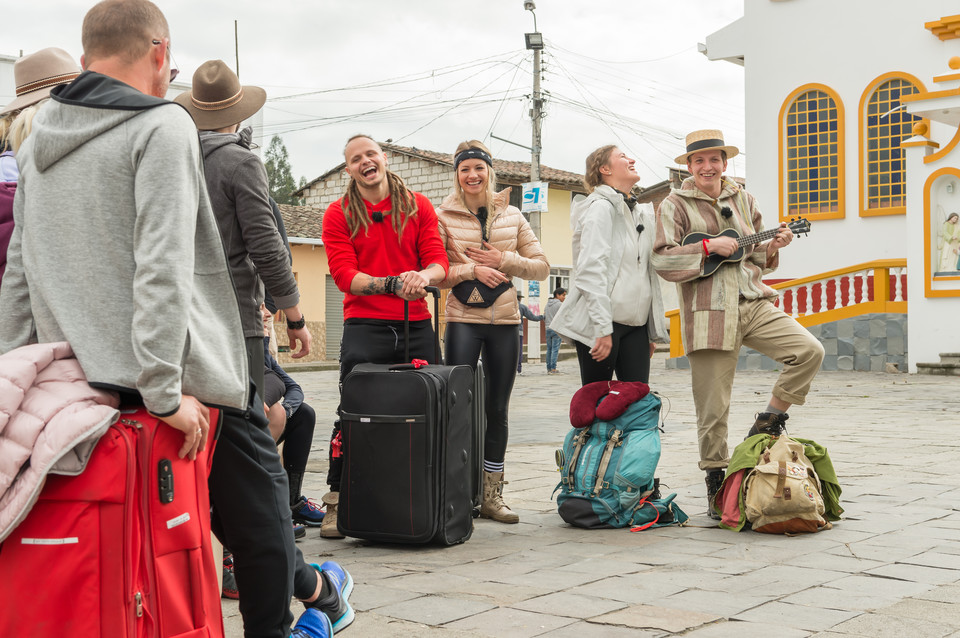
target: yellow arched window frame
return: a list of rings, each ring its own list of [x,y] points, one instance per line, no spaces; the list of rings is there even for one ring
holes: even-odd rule
[[[913,75],[901,72],[891,72],[879,76],[869,83],[860,99],[858,139],[859,207],[861,217],[906,214],[906,186],[905,155],[899,144],[906,138],[911,136],[913,123],[924,119],[907,113],[902,107],[900,96],[925,90],[923,84]]]
[[[844,204],[844,113],[842,101],[834,90],[822,84],[806,84],[794,90],[783,102],[779,116],[779,168],[780,220],[787,220],[799,215],[813,220],[836,219],[845,217]]]

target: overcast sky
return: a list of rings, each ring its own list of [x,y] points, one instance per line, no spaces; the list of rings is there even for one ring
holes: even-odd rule
[[[520,0],[455,1],[447,0],[273,0],[268,2],[245,0],[159,0],[171,28],[172,51],[185,79],[205,60],[221,58],[234,68],[234,20],[238,20],[240,81],[266,88],[269,98],[264,115],[265,134],[280,133],[290,153],[294,176],[312,179],[341,162],[344,141],[357,131],[423,149],[450,152],[464,139],[483,139],[499,158],[529,161],[529,151],[491,138],[490,134],[530,146],[529,108],[532,89],[532,54],[524,49],[524,32],[533,31],[533,17]],[[710,62],[697,51],[697,43],[742,15],[743,0],[537,0],[536,22],[546,41],[542,87],[546,96],[542,164],[581,173],[585,156],[601,144],[616,143],[637,158],[643,186],[665,179],[673,157],[682,152],[684,134],[698,128],[723,128],[727,142],[743,148],[743,68],[724,62]],[[47,0],[20,4],[0,22],[0,54],[15,56],[49,46],[61,46],[79,59],[81,18],[93,3],[88,0]],[[730,171],[743,175],[743,160]]]

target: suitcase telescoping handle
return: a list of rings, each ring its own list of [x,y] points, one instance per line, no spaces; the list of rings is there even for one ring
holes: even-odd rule
[[[439,305],[440,291],[438,287],[434,286],[426,286],[424,289],[429,293],[433,295],[434,303],[434,322],[435,344],[435,363],[441,364],[439,333]],[[404,364],[410,363],[409,348],[409,302],[404,299]]]

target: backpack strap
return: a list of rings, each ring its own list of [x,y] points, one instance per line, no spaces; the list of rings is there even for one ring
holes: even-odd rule
[[[567,475],[562,478],[562,483],[572,490],[575,484],[574,475],[578,460],[586,441],[590,434],[590,429],[586,428],[579,431],[573,438],[575,446],[571,457],[567,466]]]
[[[603,479],[612,456],[613,449],[620,444],[620,437],[623,433],[619,430],[614,430],[606,445],[598,467],[594,490],[591,496],[597,497],[602,489],[606,486]]]
[[[778,476],[777,483],[773,497],[778,499],[783,498],[789,501],[791,497],[789,488],[785,488],[786,476],[786,461],[782,460],[778,462]]]

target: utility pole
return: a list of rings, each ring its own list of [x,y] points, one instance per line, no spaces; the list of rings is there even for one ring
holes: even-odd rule
[[[534,0],[524,0],[524,9],[531,12],[534,22],[534,32],[525,34],[526,49],[533,51],[533,97],[530,112],[532,131],[530,182],[540,182],[541,128],[543,114],[542,110],[543,102],[541,91],[541,53],[544,47],[542,34],[537,30],[535,10],[536,6]],[[540,323],[530,322],[526,331],[527,345],[527,360],[529,364],[539,364],[541,351]],[[529,305],[535,313],[540,314],[540,282],[530,281],[528,285]],[[539,240],[541,237],[541,213],[539,209],[529,213],[529,222],[532,230]]]
[[[536,6],[533,0],[524,0],[524,9],[530,11],[534,20],[534,32],[525,34],[526,49],[533,51],[533,97],[530,112],[532,127],[530,182],[540,182],[540,160],[542,144],[541,136],[543,99],[541,92],[541,53],[544,47],[542,34],[537,31],[535,10]],[[529,213],[529,219],[532,230],[539,239],[541,235],[541,213],[539,211]]]
[[[239,79],[240,74],[239,59],[238,32],[238,21],[236,20],[234,21],[235,33],[235,53],[236,73]]]

